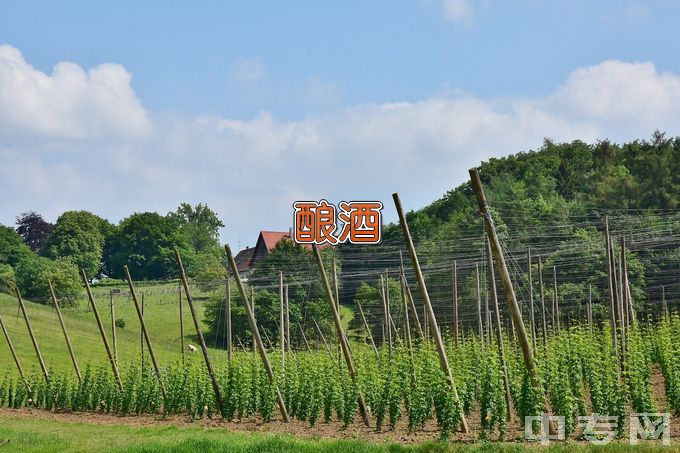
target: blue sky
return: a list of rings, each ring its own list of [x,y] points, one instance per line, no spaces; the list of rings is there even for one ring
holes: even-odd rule
[[[35,209],[53,220],[64,209],[90,209],[115,221],[135,210],[167,211],[183,201],[208,202],[225,219],[224,241],[251,243],[258,229],[287,229],[292,218],[292,204],[298,197],[338,200],[356,197],[381,200],[389,207],[389,194],[400,190],[407,208],[421,207],[465,179],[467,167],[493,156],[504,155],[540,145],[545,136],[560,140],[610,138],[617,141],[648,137],[655,128],[679,134],[680,41],[677,36],[680,1],[553,1],[431,0],[356,2],[193,2],[45,2],[0,0],[0,107],[0,155],[7,164],[0,174],[3,190],[0,222],[7,224],[22,210]],[[404,182],[406,171],[416,172],[416,181]]]

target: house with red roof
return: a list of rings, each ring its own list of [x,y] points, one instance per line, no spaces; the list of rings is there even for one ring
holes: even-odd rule
[[[285,232],[275,231],[260,231],[255,247],[247,247],[239,252],[234,258],[240,275],[247,274],[257,262],[266,257],[269,253],[279,242],[285,238],[293,239],[293,235],[292,231]]]
[[[287,232],[275,231],[260,231],[255,247],[247,247],[239,252],[234,258],[239,273],[242,277],[246,276],[256,263],[266,257],[271,251],[281,240],[286,239],[294,240],[293,232],[291,230]],[[305,248],[312,249],[310,244],[303,244]],[[318,247],[322,249],[328,245],[324,244]]]

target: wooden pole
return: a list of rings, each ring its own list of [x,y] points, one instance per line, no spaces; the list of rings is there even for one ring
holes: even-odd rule
[[[322,332],[318,323],[314,317],[312,317],[313,322],[320,337],[331,359],[334,359],[333,353],[331,351],[330,347],[325,338],[325,337]]]
[[[285,306],[284,295],[283,273],[284,272],[280,271],[279,276],[279,300],[280,304],[279,309],[279,343],[281,350],[281,365],[282,373],[285,369],[285,313],[284,304]]]
[[[457,272],[457,262],[455,259],[453,262],[452,286],[453,294],[453,327],[454,341],[457,346],[459,342],[459,324],[458,317],[459,319],[458,306],[458,295]]]
[[[239,344],[243,352],[246,352],[246,349],[244,345],[238,336],[238,334],[236,337],[237,341]]]
[[[260,327],[263,334],[270,348],[270,351],[274,352],[274,347],[273,343],[268,335],[266,330],[264,327],[260,326],[258,327]]]
[[[521,313],[516,297],[511,279],[490,212],[479,174],[478,169],[470,169],[471,184],[477,198],[484,225],[503,285],[510,310],[511,318],[516,329],[526,368],[529,374],[536,395],[540,395],[543,403],[544,412],[549,414],[549,407],[547,403],[532,350],[528,340]],[[552,422],[549,427],[551,433],[556,433],[556,428]]]
[[[615,320],[615,324],[613,328],[617,330],[618,342],[618,349],[621,367],[624,363],[625,337],[622,315],[622,298],[619,281],[620,282],[619,268],[617,264],[616,256],[613,239],[612,237],[610,246],[612,250],[612,266],[614,278],[615,308],[614,306]]]
[[[351,379],[356,385],[356,371],[353,362],[351,353],[347,339],[344,333],[339,313],[336,305],[334,301],[333,293],[330,286],[318,248],[315,243],[312,245],[313,251],[319,270],[324,288],[332,310],[332,314],[340,344]],[[366,426],[370,425],[369,413],[361,390],[357,389],[358,402],[361,415]]]
[[[62,332],[64,336],[70,356],[75,371],[79,382],[82,382],[82,377],[75,355],[70,338],[68,334],[64,320],[61,311],[58,300],[55,293],[52,282],[48,278],[48,285],[52,301],[55,307],[60,324]]]
[[[10,337],[3,320],[0,315],[0,327],[1,327],[6,340],[18,371],[24,385],[29,395],[33,396],[32,390],[26,378],[13,344]]]
[[[155,373],[160,387],[164,402],[167,404],[167,392],[156,358],[144,319],[143,306],[141,308],[138,302],[132,279],[127,264],[123,268],[125,275],[140,323],[142,335],[146,343]],[[144,300],[142,296],[142,301]]]
[[[113,293],[110,289],[109,294],[110,309],[111,323],[112,341],[114,361],[115,359],[118,364],[117,345],[117,341],[115,319],[115,307],[114,302]]]
[[[404,335],[409,352],[412,352],[412,343],[410,323],[407,304],[406,299],[406,294],[404,286],[405,282],[402,278],[401,272],[399,278],[401,293],[402,309],[403,313]]]
[[[29,334],[31,341],[40,365],[46,383],[49,383],[49,374],[46,367],[42,356],[36,339],[24,304],[18,288],[15,287],[15,293],[19,303],[23,317],[25,321]]]
[[[228,262],[231,268],[236,281],[239,292],[246,308],[246,312],[250,326],[257,348],[271,384],[275,389],[276,397],[280,412],[285,422],[289,422],[290,420],[283,398],[277,383],[259,333],[253,308],[249,300],[244,286],[240,278],[236,264],[229,245],[224,244]]]
[[[309,344],[305,333],[303,328],[301,324],[298,324],[299,329],[301,333],[301,335],[307,351],[311,351],[310,345]]]
[[[536,328],[535,321],[534,300],[533,287],[532,270],[532,266],[531,247],[529,246],[527,251],[528,271],[529,297],[530,322],[532,342],[534,353],[537,349]]]
[[[393,198],[398,215],[404,238],[407,244],[413,267],[423,300],[425,308],[426,314],[432,327],[435,343],[438,351],[440,366],[445,376],[453,394],[453,400],[458,412],[460,419],[462,431],[465,433],[469,432],[468,426],[458,394],[439,329],[436,320],[420,265],[417,256],[415,248],[401,204],[398,194],[394,193]]]
[[[180,332],[181,348],[182,360],[182,364],[184,368],[186,361],[186,354],[185,339],[183,317],[182,290],[182,286],[181,283],[178,287],[178,300],[179,312]]]
[[[662,316],[665,317],[668,315],[668,311],[666,299],[665,294],[665,286],[663,286],[661,287],[662,291]]]
[[[99,331],[112,368],[113,374],[120,391],[123,392],[123,387],[118,368],[108,341],[94,298],[90,287],[88,278],[84,269],[81,269],[81,274],[86,290],[87,296],[94,314]]]
[[[588,301],[587,314],[587,318],[589,329],[590,334],[594,333],[593,332],[593,328],[592,307],[592,284],[589,284],[589,292]]]
[[[229,363],[231,363],[233,356],[232,326],[231,307],[231,286],[230,277],[227,273],[226,280],[226,337],[227,359]]]
[[[556,273],[556,266],[553,266],[553,317],[555,334],[560,332],[560,317],[559,310],[558,293],[558,289]]]
[[[417,329],[419,333],[419,338],[423,341],[424,336],[416,308],[410,290],[405,274],[405,270],[403,260],[403,255],[401,250],[399,251],[400,265],[400,276],[402,283],[402,288],[404,292],[404,297],[406,298],[407,306],[412,310],[416,324]]]
[[[392,330],[389,321],[389,314],[388,303],[386,297],[386,284],[382,274],[380,277],[381,290],[380,293],[383,306],[384,324],[385,328],[383,340],[383,344],[387,343],[388,347],[388,356],[391,357],[392,355]]]
[[[624,288],[627,311],[626,312],[627,314],[628,326],[629,328],[631,323],[636,323],[636,315],[631,293],[627,265],[627,258],[626,253],[625,238],[622,242],[622,247],[624,251],[622,257],[624,280]]]
[[[286,336],[286,344],[288,349],[288,353],[291,354],[292,352],[292,347],[290,331],[289,303],[289,285],[285,283],[284,289],[285,311]]]
[[[404,282],[405,294],[407,298],[410,307],[414,315],[415,323],[421,341],[425,341],[426,339],[423,329],[415,304],[408,282],[406,278],[405,273],[402,268],[402,278]]]
[[[611,247],[611,241],[608,222],[608,218],[606,215],[605,220],[605,236],[606,248],[607,270],[608,279],[609,301],[609,310],[612,338],[612,342],[614,350],[618,350],[616,314],[616,294],[614,280],[613,254]]]
[[[548,337],[547,311],[545,303],[545,289],[543,280],[542,265],[542,261],[539,255],[538,262],[539,285],[540,291],[540,298],[542,313],[542,330],[543,334],[544,346],[547,347]]]
[[[179,250],[175,248],[175,256],[180,272],[180,276],[193,322],[198,338],[208,373],[210,377],[216,402],[221,415],[225,418],[225,409],[221,392],[212,364],[204,337],[201,330],[200,321],[196,312],[189,288],[181,256]],[[234,265],[234,271],[236,270]]]
[[[482,318],[481,309],[481,294],[480,285],[479,264],[475,262],[476,287],[477,314],[478,330],[478,338],[480,343],[484,341],[483,330]]]
[[[141,367],[142,373],[145,368],[145,364],[144,341],[144,335],[143,331],[140,331],[140,348],[141,353],[140,355],[141,363]],[[144,314],[145,302],[145,296],[144,292],[142,292],[141,299],[141,312],[142,318]]]
[[[362,319],[363,324],[366,331],[371,344],[374,350],[377,359],[379,360],[379,353],[373,338],[370,328],[368,324],[363,310],[361,305],[358,301],[357,303],[357,307],[358,305],[360,315]]]
[[[503,379],[507,411],[506,416],[506,421],[512,421],[513,417],[513,408],[509,385],[508,373],[504,348],[502,326],[498,301],[494,264],[490,245],[489,241],[486,241],[486,248],[487,258],[489,265],[489,273],[493,306],[495,315],[496,333],[496,337],[499,357],[503,374]]]

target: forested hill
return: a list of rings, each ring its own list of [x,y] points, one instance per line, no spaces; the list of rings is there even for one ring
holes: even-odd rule
[[[519,220],[556,220],[567,216],[598,212],[628,210],[671,210],[680,207],[680,137],[670,138],[656,131],[650,140],[639,140],[621,145],[605,141],[590,144],[579,141],[557,144],[547,139],[539,150],[518,153],[507,157],[490,160],[481,164],[480,172],[489,200],[496,206],[513,207],[503,216],[509,220],[515,217]],[[460,220],[457,215],[468,213],[474,202],[469,184],[465,182],[428,206],[407,215],[411,231],[416,239],[434,238],[448,222]],[[388,241],[401,232],[390,225],[385,233]]]
[[[632,295],[638,305],[651,301],[646,308],[660,306],[661,292],[671,304],[680,302],[680,138],[670,138],[657,132],[649,139],[620,144],[603,141],[589,144],[579,141],[558,144],[547,140],[539,150],[525,152],[481,163],[480,173],[496,224],[514,276],[519,297],[528,300],[527,252],[530,247],[533,254],[532,264],[536,278],[538,256],[542,259],[547,301],[551,301],[554,276],[557,281],[558,292],[566,312],[581,313],[591,287],[595,305],[606,303],[604,243],[604,219],[607,215],[618,252],[622,238],[627,241],[628,268]],[[445,326],[451,312],[452,288],[452,263],[456,260],[463,322],[476,316],[476,268],[480,268],[482,292],[486,291],[487,278],[484,236],[475,198],[468,182],[464,183],[424,208],[408,213],[407,217],[425,272],[429,290]],[[376,283],[365,276],[368,268],[377,273],[399,267],[399,251],[405,252],[402,234],[398,224],[386,225],[381,246],[364,248],[346,247],[341,248],[343,271],[348,275],[363,274],[354,281],[348,280],[343,302],[350,302],[361,281]],[[534,279],[534,292],[538,295],[539,287]]]

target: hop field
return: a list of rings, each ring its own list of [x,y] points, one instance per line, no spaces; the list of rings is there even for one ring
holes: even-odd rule
[[[391,354],[383,347],[377,360],[372,347],[359,343],[351,343],[357,369],[356,386],[350,378],[345,365],[335,353],[324,350],[301,351],[286,355],[285,369],[281,368],[280,349],[269,352],[277,383],[290,416],[313,426],[331,422],[349,426],[358,422],[357,394],[362,392],[370,409],[373,426],[377,431],[404,429],[414,432],[436,424],[440,437],[454,439],[458,436],[460,415],[464,414],[476,427],[473,436],[479,439],[513,440],[527,415],[538,415],[541,411],[541,398],[529,384],[520,352],[508,336],[504,337],[513,421],[508,422],[501,361],[494,340],[481,342],[472,334],[463,341],[447,340],[446,345],[459,397],[456,402],[440,367],[436,351],[430,342],[418,340],[411,350],[403,344],[394,346]],[[121,363],[123,390],[118,388],[109,366],[102,364],[84,366],[82,383],[68,370],[51,370],[49,382],[35,368],[26,376],[29,389],[8,370],[0,382],[0,406],[10,408],[36,408],[48,410],[118,414],[186,415],[192,419],[219,418],[222,411],[228,420],[258,419],[265,423],[278,418],[274,389],[257,354],[238,351],[230,361],[220,360],[215,367],[225,407],[218,407],[205,366],[200,355],[188,355],[185,365],[178,356],[161,367],[162,378],[167,388],[167,401],[163,401],[157,378],[150,367],[141,368],[137,362]],[[564,416],[567,436],[576,439],[583,435],[577,417],[593,413],[606,414],[617,417],[616,436],[621,437],[627,434],[627,415],[632,412],[680,412],[680,315],[664,317],[659,323],[648,322],[633,326],[629,333],[624,366],[620,367],[617,353],[612,349],[610,328],[606,326],[591,333],[587,327],[574,326],[551,336],[544,346],[540,341],[536,356],[543,387],[552,414]],[[655,394],[652,384],[652,369],[660,370],[664,385],[662,394]]]

